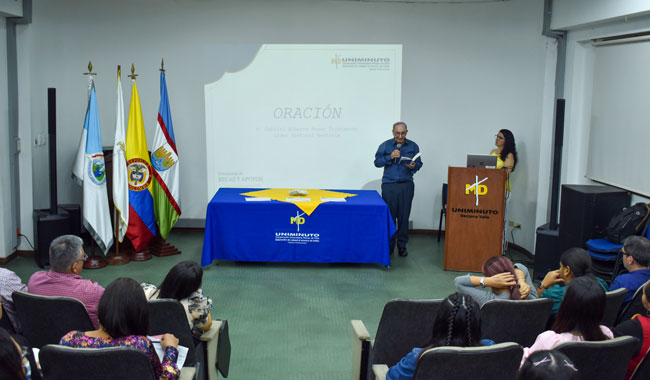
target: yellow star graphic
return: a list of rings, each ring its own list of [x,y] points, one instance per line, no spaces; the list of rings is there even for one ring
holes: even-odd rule
[[[311,215],[320,204],[327,202],[320,199],[324,198],[345,198],[355,196],[357,195],[355,194],[316,189],[309,189],[305,190],[309,193],[305,196],[290,196],[288,192],[294,189],[288,189],[274,188],[270,189],[242,193],[239,195],[255,197],[267,197],[273,200],[295,204],[299,208],[308,215]],[[288,201],[287,198],[309,198],[309,201]]]

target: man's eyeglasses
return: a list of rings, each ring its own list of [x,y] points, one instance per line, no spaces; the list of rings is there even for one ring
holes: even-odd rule
[[[84,253],[83,257],[77,261],[86,261],[88,259],[88,255]]]

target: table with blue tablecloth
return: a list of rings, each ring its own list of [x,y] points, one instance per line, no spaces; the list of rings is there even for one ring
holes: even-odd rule
[[[374,263],[390,266],[389,241],[395,229],[388,207],[376,191],[358,190],[308,190],[304,197],[312,200],[304,203],[300,197],[288,195],[288,189],[269,189],[220,188],[207,206],[202,265],[206,266],[217,260],[268,262],[364,263]],[[277,194],[281,191],[281,201],[267,198],[269,194]],[[283,190],[287,190],[286,198]]]

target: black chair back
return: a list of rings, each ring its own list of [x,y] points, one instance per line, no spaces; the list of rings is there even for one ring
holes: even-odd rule
[[[624,288],[620,288],[613,291],[606,292],[606,302],[603,317],[601,324],[610,327],[614,326],[624,300],[628,294],[628,289]]]
[[[194,367],[196,363],[197,359],[195,344],[194,336],[191,332],[185,310],[179,301],[172,299],[157,299],[148,301],[149,309],[149,336],[158,335],[168,333],[172,334],[179,339],[179,345],[189,348],[184,367]]]
[[[82,380],[108,380],[123,379],[156,380],[150,360],[144,352],[132,347],[84,348],[75,348],[57,345],[46,345],[40,349],[39,359],[44,378],[48,380],[67,380],[71,379]]]
[[[647,312],[642,302],[644,284],[637,289],[632,299],[623,309],[617,319],[617,325],[624,321],[631,319],[635,314],[639,314],[643,315]]]
[[[630,380],[645,380],[650,379],[650,348],[645,354],[644,358],[640,361],[632,375]]]
[[[515,342],[525,347],[530,347],[540,333],[546,330],[546,326],[550,315],[553,304],[552,299],[541,298],[530,300],[505,300],[501,299],[491,300],[485,303],[481,308],[481,330],[482,338],[493,340],[495,343],[510,342]]]
[[[488,379],[514,379],[517,374],[523,353],[523,348],[514,342],[496,344],[492,346],[472,347],[463,348],[459,347],[439,347],[428,350],[418,360],[414,375],[414,380],[463,380],[475,378]]]
[[[369,365],[376,364],[385,364],[389,366],[393,366],[415,347],[423,347],[431,340],[433,324],[442,300],[395,299],[390,301],[385,306],[379,324],[374,344],[370,353]],[[369,376],[373,376],[372,370],[368,370]]]
[[[54,297],[37,295],[15,290],[12,296],[16,310],[17,318],[21,326],[22,334],[29,342],[32,347],[39,348],[47,344],[57,344],[64,335],[73,330],[84,331],[90,331],[95,330],[89,317],[86,309],[82,302],[76,299],[68,297]]]
[[[557,345],[554,349],[567,355],[571,360],[579,371],[581,379],[623,379],[627,370],[629,362],[636,353],[638,346],[638,339],[630,336],[622,336],[614,339],[599,341],[585,341],[565,342]]]

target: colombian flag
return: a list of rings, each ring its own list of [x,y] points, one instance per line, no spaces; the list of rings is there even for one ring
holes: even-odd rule
[[[155,235],[156,231],[154,216],[152,189],[152,168],[149,158],[145,132],[140,103],[136,84],[134,79],[133,83],[126,138],[126,153],[129,196],[129,220],[126,235],[130,240],[137,252],[141,252]]]

